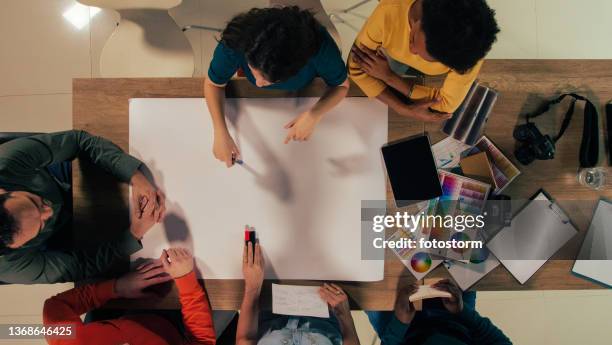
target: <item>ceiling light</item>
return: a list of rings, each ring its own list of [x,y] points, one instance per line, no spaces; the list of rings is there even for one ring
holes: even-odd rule
[[[100,8],[87,6],[77,3],[63,13],[63,17],[79,30],[81,29],[89,23],[90,18],[93,18],[99,11],[100,13]]]

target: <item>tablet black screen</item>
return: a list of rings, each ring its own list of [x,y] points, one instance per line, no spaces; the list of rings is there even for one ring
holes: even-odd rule
[[[442,192],[438,176],[436,164],[432,153],[428,136],[422,135],[391,144],[382,147],[382,152],[387,172],[392,188],[397,207],[403,207],[419,201],[432,199],[440,196]]]

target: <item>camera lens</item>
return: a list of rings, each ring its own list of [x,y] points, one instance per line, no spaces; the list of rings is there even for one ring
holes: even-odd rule
[[[513,132],[513,135],[516,140],[521,141],[525,141],[529,139],[530,137],[530,128],[525,123],[524,125],[520,125],[515,128]]]
[[[523,145],[516,149],[514,154],[515,154],[516,159],[523,165],[528,165],[534,161],[535,159],[535,154],[532,148],[528,145]]]

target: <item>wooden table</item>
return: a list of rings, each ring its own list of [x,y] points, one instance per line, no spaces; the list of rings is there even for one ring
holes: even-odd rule
[[[490,60],[485,63],[479,79],[500,91],[500,96],[486,128],[486,133],[510,158],[514,149],[513,128],[521,121],[519,114],[535,108],[541,99],[551,98],[559,91],[577,91],[588,96],[599,105],[612,99],[612,60]],[[75,129],[82,129],[108,138],[128,152],[128,98],[160,98],[203,97],[203,78],[180,78],[176,79],[74,79],[73,84],[73,124]],[[612,190],[609,183],[603,191],[593,191],[579,185],[576,180],[578,161],[577,157],[582,133],[582,104],[577,109],[574,120],[563,138],[557,145],[557,158],[552,161],[537,161],[527,167],[521,167],[522,175],[510,185],[505,193],[516,199],[526,199],[542,187],[552,195],[569,214],[581,232],[560,251],[566,254],[577,252],[591,217],[595,203],[601,196],[612,197]],[[86,245],[94,245],[108,237],[108,233],[128,227],[127,198],[127,187],[117,184],[113,178],[82,161],[76,163],[74,171],[74,212],[77,241]],[[526,290],[595,289],[601,286],[571,275],[572,260],[550,260],[522,286],[501,265],[474,286],[475,290]],[[415,280],[394,254],[388,251],[385,267],[385,280],[373,283],[342,283],[351,297],[353,308],[375,310],[391,309],[398,286]],[[214,309],[238,310],[242,294],[242,280],[206,280],[205,285]],[[319,96],[325,86],[319,81],[299,93],[259,90],[242,79],[229,84],[227,97],[276,97]],[[426,124],[401,117],[391,112],[389,116],[389,141],[427,131],[435,143],[443,137],[438,125]],[[562,119],[563,109],[538,121],[540,128],[551,133],[556,131]],[[176,308],[178,304],[174,290],[164,298],[145,302],[147,307]],[[443,277],[448,275],[444,268],[439,267],[427,277]],[[349,96],[357,97],[364,95],[353,85]],[[269,303],[269,285],[262,296]],[[387,198],[392,200],[391,190],[387,187]],[[428,79],[427,83],[436,84],[440,80]],[[132,302],[121,306],[134,307]]]

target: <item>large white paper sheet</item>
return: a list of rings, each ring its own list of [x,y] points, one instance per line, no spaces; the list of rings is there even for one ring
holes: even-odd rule
[[[130,152],[148,165],[159,187],[166,193],[168,213],[164,223],[154,227],[143,239],[144,248],[132,257],[158,257],[162,249],[172,245],[186,247],[194,252],[201,276],[210,279],[240,279],[244,224],[255,227],[266,257],[266,278],[293,279],[374,281],[383,279],[384,265],[383,260],[362,260],[360,226],[361,200],[386,200],[385,179],[380,148],[387,140],[387,109],[381,103],[363,98],[349,98],[325,116],[308,142],[283,144],[287,131],[282,127],[293,118],[310,107],[316,100],[311,98],[286,99],[228,99],[226,106],[229,129],[241,151],[244,164],[228,169],[212,155],[213,132],[210,117],[204,99],[130,99]]]

